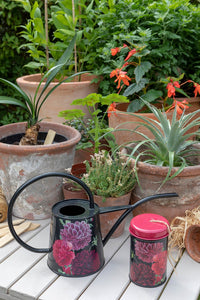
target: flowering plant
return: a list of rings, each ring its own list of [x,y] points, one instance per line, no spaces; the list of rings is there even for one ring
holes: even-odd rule
[[[107,112],[109,117],[112,110],[114,110],[115,104],[117,102],[130,102],[125,96],[117,94],[111,94],[106,96],[102,96],[101,94],[92,93],[84,98],[74,100],[71,104],[74,105],[80,105],[87,106],[91,118],[91,122],[93,125],[91,129],[87,130],[87,134],[90,141],[82,144],[82,148],[89,148],[94,146],[94,153],[98,153],[101,142],[100,141],[103,136],[112,130],[106,125],[105,118]],[[86,120],[84,120],[85,113],[80,109],[72,109],[70,110],[61,111],[59,114],[60,117],[63,117],[67,120],[75,120],[73,119],[79,120],[83,128],[87,128]],[[102,106],[107,106],[108,108],[103,112]]]
[[[183,95],[188,98],[190,97],[183,91],[182,87],[187,83],[192,83],[194,87],[194,92],[195,98],[200,92],[200,85],[191,80],[188,80],[182,83],[179,82],[184,78],[184,74],[181,74],[178,78],[172,77],[167,77],[167,78],[158,80],[158,82],[151,82],[149,78],[150,77],[149,73],[153,66],[148,60],[141,60],[151,52],[147,48],[147,44],[131,44],[129,41],[129,47],[126,43],[121,47],[111,48],[111,55],[115,56],[120,53],[123,57],[125,53],[126,55],[125,59],[120,58],[118,61],[120,65],[114,70],[110,74],[110,78],[116,77],[115,81],[117,84],[118,93],[120,93],[122,90],[124,95],[130,97],[131,102],[128,108],[128,112],[136,112],[144,107],[144,103],[142,99],[149,103],[161,103],[166,111],[172,109],[176,107],[178,114],[182,114],[183,110],[189,108],[188,102],[185,98],[183,101],[177,101],[175,97],[176,92]],[[155,86],[160,88],[159,90],[155,89]],[[127,70],[128,66],[130,68]]]
[[[91,158],[90,164],[87,160],[86,163],[86,172],[83,176],[82,179],[89,187],[94,194],[105,197],[116,197],[124,195],[132,190],[136,182],[134,170],[131,166],[131,162],[126,162],[122,156],[117,152],[112,158],[109,153],[103,150],[98,153],[95,153]]]

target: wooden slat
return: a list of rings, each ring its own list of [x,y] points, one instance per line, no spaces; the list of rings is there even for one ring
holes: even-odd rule
[[[174,300],[172,299],[179,300],[190,300],[194,299],[195,300],[197,299],[200,292],[200,264],[196,262],[190,258],[186,251],[185,252],[182,257],[176,268],[176,270],[173,274],[162,295],[160,299],[161,300]]]
[[[94,274],[94,275],[78,278],[68,278],[60,276],[39,298],[39,300],[44,300],[67,299],[71,299],[69,300],[78,299],[76,298],[82,294],[82,293],[93,280],[97,275],[98,278],[98,274]],[[116,252],[119,248],[122,243],[127,239],[129,235],[128,228],[129,223],[127,220],[126,224],[126,228],[124,234],[120,237],[114,239],[110,239],[108,243],[105,247],[104,250],[104,254],[106,262],[107,263]],[[101,292],[102,290],[102,285],[101,287]],[[93,300],[95,299],[94,297]]]
[[[9,287],[17,280],[39,260],[44,254],[36,253],[34,253],[25,249],[21,247],[0,264],[0,292],[4,292],[6,293]],[[41,245],[41,241],[45,242],[46,245],[48,245],[49,233],[49,227],[45,228],[36,235],[29,243],[30,244],[35,247],[40,247]]]
[[[104,300],[111,300],[118,299],[122,292],[126,287],[129,281],[129,267],[130,247],[129,245],[130,243],[128,239],[126,242],[120,249],[112,259],[109,264],[105,266],[105,267],[96,279],[87,289],[84,293],[79,299],[82,300],[102,300],[102,295]],[[103,295],[102,293],[103,290]]]
[[[15,251],[20,248],[20,246],[18,242],[14,240],[8,244],[1,248],[0,249],[0,262],[2,262],[4,260],[11,254]],[[41,225],[40,227],[33,231],[27,232],[22,234],[21,238],[26,242],[34,236],[39,232],[45,227],[49,224],[50,220],[48,219],[44,220],[34,221],[34,223],[37,223]]]
[[[36,265],[31,268],[29,272],[28,272],[9,289],[9,294],[13,296],[17,297],[21,300],[28,300],[26,299],[34,300],[38,298],[39,296],[58,276],[50,270],[47,266],[47,255],[39,261]]]

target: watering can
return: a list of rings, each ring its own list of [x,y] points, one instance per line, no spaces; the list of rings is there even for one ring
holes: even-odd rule
[[[92,193],[88,186],[78,178],[68,173],[51,172],[39,175],[28,180],[16,190],[10,201],[8,209],[8,223],[11,233],[21,246],[33,252],[42,253],[48,253],[48,257],[47,264],[52,271],[59,275],[70,277],[79,277],[91,275],[100,270],[104,264],[104,257],[103,248],[117,227],[131,211],[139,205],[148,201],[158,198],[178,197],[177,193],[170,193],[158,194],[151,196],[145,198],[132,205],[117,206],[111,207],[99,207],[94,201]],[[41,179],[53,176],[67,178],[77,183],[85,190],[88,195],[89,200],[79,199],[70,199],[57,202],[52,208],[52,212],[50,234],[50,248],[35,248],[25,243],[17,234],[12,223],[12,212],[14,204],[17,198],[24,189],[31,184]],[[102,241],[100,226],[99,215],[109,212],[119,211],[120,210],[125,210],[124,212],[116,222]]]

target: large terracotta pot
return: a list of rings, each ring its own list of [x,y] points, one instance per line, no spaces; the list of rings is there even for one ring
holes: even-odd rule
[[[46,134],[50,128],[57,132],[56,139],[60,138],[63,142],[58,142],[50,145],[26,146],[21,146],[13,144],[8,144],[8,142],[2,143],[3,139],[12,136],[25,132],[26,123],[19,123],[11,124],[0,127],[0,184],[8,202],[18,187],[24,183],[28,179],[40,174],[47,172],[60,171],[65,171],[66,168],[70,168],[74,159],[75,147],[81,137],[79,132],[73,128],[68,126],[56,123],[44,122],[40,122],[40,132],[45,132]],[[41,219],[48,218],[51,214],[51,208],[54,203],[63,199],[62,188],[62,178],[51,177],[53,178],[46,178],[33,184],[22,192],[18,199],[14,208],[14,214],[19,217],[31,219]]]
[[[135,141],[142,140],[146,139],[144,137],[134,131],[138,125],[138,122],[145,122],[136,116],[144,116],[150,118],[148,119],[156,120],[156,118],[153,113],[137,113],[131,114],[131,115],[126,113],[129,103],[120,103],[116,105],[116,111],[112,112],[110,117],[109,118],[109,127],[116,129],[126,129],[121,131],[116,131],[113,133],[116,139],[117,145],[121,145],[125,143],[129,143]],[[198,109],[200,109],[200,99],[199,97],[197,98],[191,98],[189,102],[190,102],[191,106],[186,110],[186,113],[192,112]],[[136,130],[147,136],[151,139],[153,139],[153,136],[149,129],[141,125]],[[173,113],[172,111],[168,113],[168,119],[171,120],[172,118]],[[197,128],[193,129],[189,132],[195,132],[193,131],[199,129]],[[184,100],[181,97],[180,100]],[[199,112],[198,117],[200,116]]]
[[[127,194],[116,198],[112,197],[109,197],[105,199],[101,196],[94,195],[94,200],[96,204],[100,207],[118,206],[123,205],[128,205],[130,201],[131,192]],[[118,219],[123,213],[125,211],[120,211],[112,212],[110,213],[100,214],[100,222],[102,237],[104,238]],[[125,222],[125,220],[121,222],[121,223],[111,237],[111,238],[115,238],[118,237],[123,234],[124,230]]]
[[[187,209],[191,210],[192,209],[200,205],[200,183],[200,165],[194,166],[185,167],[183,171],[177,176],[171,180],[167,181],[160,189],[161,182],[162,183],[166,176],[168,171],[168,167],[164,167],[153,165],[147,164],[149,163],[140,162],[137,164],[138,170],[138,175],[141,189],[138,184],[136,186],[132,193],[131,202],[134,203],[143,198],[157,193],[163,193],[176,192],[179,196],[179,197],[154,200],[141,205],[134,210],[133,214],[136,215],[143,213],[153,213],[161,215],[168,219],[170,223],[175,217],[180,216],[184,216]],[[174,173],[178,168],[173,168],[171,173]],[[135,162],[136,161],[132,160],[133,167]]]
[[[73,100],[86,97],[89,93],[97,93],[99,84],[90,82],[97,76],[86,74],[82,74],[80,82],[75,77],[74,81],[62,83],[58,88],[56,88],[48,98],[48,100],[44,103],[40,112],[40,119],[45,119],[45,121],[62,123],[66,120],[64,118],[58,117],[59,112],[64,110],[73,109],[82,109],[86,113],[86,117],[89,117],[89,113],[87,107],[81,106],[76,105],[72,106],[71,103]],[[22,89],[33,97],[39,82],[41,79],[41,74],[33,74],[31,75],[23,76],[17,79],[17,83]],[[44,94],[45,96],[49,92],[51,88],[57,84],[56,82],[52,82],[49,86]],[[45,83],[42,83],[38,93],[40,93]]]

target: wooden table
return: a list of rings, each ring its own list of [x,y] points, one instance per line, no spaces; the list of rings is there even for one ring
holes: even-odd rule
[[[130,220],[127,219],[125,232],[121,237],[109,240],[104,249],[106,263],[99,273],[90,276],[79,278],[68,278],[57,275],[50,270],[47,265],[47,255],[35,253],[29,251],[23,248],[15,241],[10,242],[9,244],[0,249],[0,299],[5,300],[28,300],[32,299],[43,300],[71,300],[75,299],[84,300],[138,300],[136,299],[149,300],[157,299],[166,300],[196,300],[200,292],[200,265],[191,259],[185,252],[177,264],[175,271],[169,262],[167,269],[167,279],[166,283],[156,288],[144,288],[131,283],[129,279],[129,259],[130,245],[128,227]],[[31,245],[35,247],[48,247],[49,239],[49,220],[38,221],[41,225],[37,230],[23,234],[21,237]]]

